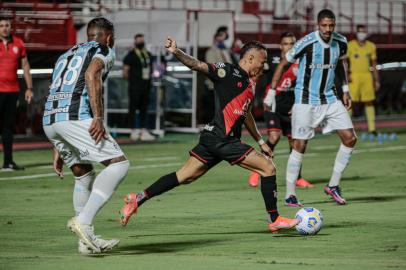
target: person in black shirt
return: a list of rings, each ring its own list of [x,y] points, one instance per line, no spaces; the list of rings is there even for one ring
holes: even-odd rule
[[[275,91],[276,107],[276,112],[265,108],[264,117],[267,127],[268,139],[267,144],[273,151],[279,141],[282,134],[288,138],[290,150],[293,148],[293,142],[291,134],[291,110],[293,106],[295,98],[294,95],[294,89],[296,82],[296,75],[298,68],[298,62],[292,64],[289,68],[285,70],[280,81],[278,83],[276,90],[271,90],[270,86],[273,74],[277,66],[288,51],[292,48],[296,41],[294,34],[290,32],[285,32],[281,34],[280,41],[280,53],[276,55],[272,55],[268,56],[267,63],[269,68],[265,74],[261,78],[257,86],[259,92],[258,85],[261,85],[265,90],[265,94],[262,95],[262,98],[266,96],[269,91]],[[252,171],[248,181],[249,185],[254,187],[258,186],[260,175]],[[313,186],[301,176],[301,172],[300,171],[295,186],[307,188]],[[301,204],[290,197],[285,203],[287,206],[301,206]]]
[[[128,52],[123,61],[124,64],[123,69],[123,75],[124,79],[128,80],[129,106],[128,122],[132,130],[130,138],[135,141],[139,139],[146,141],[154,140],[156,138],[150,134],[146,128],[146,124],[147,112],[151,87],[152,61],[152,55],[146,50],[144,36],[143,34],[135,34],[135,48]],[[135,123],[137,109],[139,112],[139,128]]]
[[[213,120],[208,123],[201,132],[199,142],[190,152],[190,157],[181,169],[162,177],[142,192],[137,194],[131,193],[125,197],[125,205],[121,211],[121,222],[124,227],[130,218],[144,202],[153,197],[168,191],[182,184],[190,183],[203,175],[209,170],[223,160],[249,170],[258,172],[261,176],[261,191],[269,218],[268,228],[272,233],[276,233],[281,229],[288,229],[296,225],[299,221],[295,219],[284,218],[278,214],[277,201],[276,169],[272,161],[272,151],[262,138],[257,129],[251,111],[251,105],[254,95],[255,84],[254,80],[260,76],[267,56],[266,49],[261,43],[254,41],[246,43],[241,51],[241,59],[237,65],[222,63],[209,64],[198,60],[178,49],[176,42],[173,38],[168,37],[164,46],[182,63],[193,70],[201,72],[208,76],[214,83],[215,99],[215,114]],[[240,140],[242,123],[244,124],[253,138],[259,143],[262,153],[257,152],[253,148]]]

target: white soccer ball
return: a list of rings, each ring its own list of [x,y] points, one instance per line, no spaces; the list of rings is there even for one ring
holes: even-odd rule
[[[295,227],[299,234],[304,235],[313,235],[317,234],[320,230],[322,226],[323,222],[323,217],[320,211],[315,208],[310,207],[306,207],[301,209],[296,213],[295,218],[299,220],[300,221]]]

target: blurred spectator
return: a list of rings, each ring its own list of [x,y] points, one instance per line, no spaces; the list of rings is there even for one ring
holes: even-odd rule
[[[228,26],[220,26],[214,35],[213,41],[213,45],[206,51],[205,56],[205,62],[210,63],[215,63],[219,62],[228,63],[233,63],[233,60],[231,56],[230,50],[226,47],[225,42],[229,37],[228,30]],[[202,101],[204,105],[203,122],[206,123],[212,119],[214,114],[214,85],[212,81],[208,79],[205,79],[205,86],[206,90],[202,96]]]
[[[350,65],[349,88],[353,103],[356,107],[356,103],[362,103],[365,107],[365,112],[368,125],[368,131],[376,136],[375,123],[375,111],[374,102],[376,97],[375,92],[379,90],[380,86],[379,75],[376,67],[377,61],[377,57],[375,44],[367,40],[368,34],[364,25],[357,25],[356,39],[352,40],[348,43],[348,53],[347,53]]]
[[[240,52],[243,45],[243,42],[239,39],[238,38],[234,40],[231,50],[231,54],[232,58],[234,64],[238,64],[238,63],[240,59]]]
[[[129,104],[129,114],[128,116],[130,128],[132,129],[130,136],[131,140],[135,140],[150,141],[156,139],[146,128],[147,111],[152,83],[151,77],[152,77],[152,54],[146,50],[145,45],[144,34],[136,34],[134,38],[135,46],[133,49],[128,52],[124,59],[123,74],[124,79],[128,80]],[[138,112],[139,117],[135,117],[137,112]]]
[[[0,120],[3,124],[2,141],[3,141],[4,161],[2,170],[8,171],[23,170],[25,167],[18,166],[13,160],[12,154],[13,134],[13,129],[16,118],[17,103],[19,95],[19,86],[17,74],[17,70],[20,63],[24,73],[24,77],[26,85],[25,99],[29,104],[31,101],[33,96],[32,87],[32,80],[30,72],[30,66],[28,61],[24,44],[21,39],[11,34],[11,23],[10,18],[0,17],[0,102]]]

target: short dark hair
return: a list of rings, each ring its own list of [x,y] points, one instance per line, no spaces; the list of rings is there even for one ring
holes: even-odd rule
[[[87,29],[94,28],[94,27],[102,29],[109,31],[114,32],[114,27],[113,23],[105,18],[101,17],[97,17],[99,18],[95,18],[88,22]]]
[[[223,26],[218,27],[216,33],[217,34],[219,34],[221,32],[228,32],[228,27],[223,25]]]
[[[290,37],[295,38],[295,36],[292,32],[286,31],[288,32],[283,32],[280,36],[280,40],[284,39],[282,38]]]
[[[255,41],[250,41],[245,44],[244,45],[241,49],[240,54],[240,59],[242,59],[249,50],[253,49],[260,50],[265,50],[266,52],[266,48],[261,42],[257,41],[253,40]]]
[[[0,16],[0,21],[4,20],[9,21],[11,21],[11,18],[9,16],[1,15]]]
[[[140,33],[137,33],[134,37],[134,39],[136,39],[140,37],[144,37],[144,34]]]
[[[356,24],[356,28],[357,32],[360,28],[365,28],[366,30],[366,25],[362,24],[358,24],[357,26]]]
[[[324,9],[320,11],[317,16],[317,20],[319,23],[322,19],[327,18],[335,20],[336,18],[334,13],[329,9]]]

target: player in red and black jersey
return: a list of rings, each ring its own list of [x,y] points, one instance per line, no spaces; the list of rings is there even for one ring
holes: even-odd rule
[[[273,151],[279,141],[282,134],[288,138],[291,150],[293,141],[291,135],[291,110],[295,99],[294,94],[294,90],[296,79],[296,75],[298,67],[298,63],[294,63],[284,72],[275,90],[276,110],[273,111],[272,108],[265,108],[264,117],[267,125],[268,141],[266,142]],[[288,50],[292,48],[296,41],[294,34],[290,32],[285,32],[281,35],[280,42],[281,55],[277,55],[269,56],[267,63],[269,67],[268,71],[261,78],[265,83],[265,92],[264,97],[267,96],[268,91],[275,91],[270,89],[270,86],[273,74],[280,61]],[[254,172],[250,176],[248,181],[250,186],[258,186],[260,175]],[[300,173],[295,185],[302,187],[314,187],[310,183],[303,179]]]
[[[173,189],[180,184],[186,184],[198,179],[214,166],[223,160],[227,161],[231,164],[236,164],[243,168],[259,173],[261,177],[261,191],[269,217],[268,228],[274,233],[281,229],[289,229],[298,223],[298,219],[289,219],[278,215],[277,202],[276,170],[271,158],[272,151],[262,138],[257,129],[250,109],[254,94],[255,83],[253,80],[261,74],[267,57],[266,49],[261,43],[253,41],[246,44],[241,51],[241,58],[238,65],[234,65],[222,63],[208,64],[200,61],[186,54],[178,48],[175,40],[169,37],[165,43],[165,47],[182,63],[193,70],[201,72],[208,76],[214,83],[215,95],[215,115],[213,120],[201,131],[199,143],[190,152],[190,157],[181,169],[162,177],[142,192],[137,194],[133,193],[128,194],[125,199],[126,204],[121,211],[121,225],[126,225],[131,215],[136,213],[138,207],[151,198]],[[251,135],[259,144],[263,154],[256,151],[250,146],[240,140],[242,123],[246,126]]]

